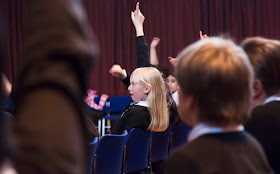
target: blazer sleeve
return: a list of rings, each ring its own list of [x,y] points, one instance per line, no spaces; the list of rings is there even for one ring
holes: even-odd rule
[[[149,52],[148,45],[145,40],[145,37],[143,36],[140,36],[136,37],[136,48],[137,64],[137,68],[142,67],[149,67],[151,66],[149,60]]]
[[[128,73],[126,78],[121,81],[128,87],[130,86],[130,73],[129,75]]]

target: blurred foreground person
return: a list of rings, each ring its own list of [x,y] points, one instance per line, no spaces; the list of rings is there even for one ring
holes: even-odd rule
[[[280,42],[275,40],[271,40],[258,37],[251,38],[245,39],[241,45],[247,54],[252,65],[254,70],[253,95],[253,108],[250,119],[245,125],[245,129],[253,135],[260,142],[263,147],[266,154],[269,162],[271,166],[274,170],[276,174],[280,174],[280,105]]]
[[[176,68],[176,75],[179,85],[179,114],[186,123],[193,126],[193,130],[189,133],[188,143],[171,154],[166,165],[165,172],[167,174],[175,173],[210,174],[218,173],[237,174],[272,174],[273,172],[268,163],[261,147],[257,141],[249,134],[244,129],[243,125],[248,118],[251,99],[253,76],[253,71],[245,52],[231,41],[213,37],[211,38],[198,41],[185,49],[178,55],[179,61]]]
[[[88,26],[86,17],[82,8],[80,0],[51,0],[45,1],[27,0],[27,16],[25,26],[23,55],[21,59],[19,72],[15,89],[16,100],[15,101],[15,115],[16,119],[14,132],[17,149],[15,157],[15,165],[18,173],[33,174],[33,173],[48,174],[64,173],[75,174],[79,174],[86,173],[87,157],[87,141],[84,117],[82,108],[84,97],[87,88],[86,85],[87,76],[97,51],[97,47],[93,41],[93,37]]]

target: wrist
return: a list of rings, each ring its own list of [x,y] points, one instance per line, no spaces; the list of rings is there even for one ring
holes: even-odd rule
[[[140,28],[136,28],[136,35],[139,36],[144,36],[144,32],[143,27],[138,27]]]

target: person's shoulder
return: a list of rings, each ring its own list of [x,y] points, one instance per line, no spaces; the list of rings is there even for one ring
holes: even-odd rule
[[[261,128],[270,129],[273,127],[275,128],[279,127],[280,129],[280,101],[274,101],[257,107],[252,110],[251,115],[249,119],[245,125],[245,128],[250,131],[249,132],[253,131],[262,132]]]
[[[143,116],[146,117],[150,115],[148,108],[146,107],[135,105],[133,105],[129,107],[126,114],[130,115],[134,115],[132,116],[136,119],[137,118],[142,118]]]
[[[133,104],[130,108],[131,111],[146,112],[148,111],[148,108],[144,106],[134,105]]]
[[[193,159],[190,155],[189,151],[191,150],[189,145],[183,145],[177,149],[173,151],[172,151],[164,165],[164,173],[167,174],[171,174],[175,173],[177,174],[184,173],[187,171],[194,174],[198,172],[197,171],[195,163]]]
[[[252,114],[250,115],[255,116],[259,116],[265,114],[271,114],[277,112],[275,113],[280,113],[280,101],[272,101],[274,102],[270,102],[266,104],[259,106],[258,106],[252,110]]]

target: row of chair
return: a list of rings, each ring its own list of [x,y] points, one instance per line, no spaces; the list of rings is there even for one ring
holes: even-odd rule
[[[177,127],[169,126],[169,128],[163,132],[159,132],[143,131],[142,129],[136,128],[132,129],[128,134],[126,130],[122,135],[104,135],[98,142],[96,138],[92,143],[89,144],[90,148],[90,153],[89,174],[95,173],[96,174],[116,174],[127,173],[142,170],[147,170],[152,171],[152,163],[159,161],[166,160],[168,157],[169,150],[176,148],[187,141],[187,135],[190,128],[181,121]],[[182,137],[180,138],[179,131]]]

